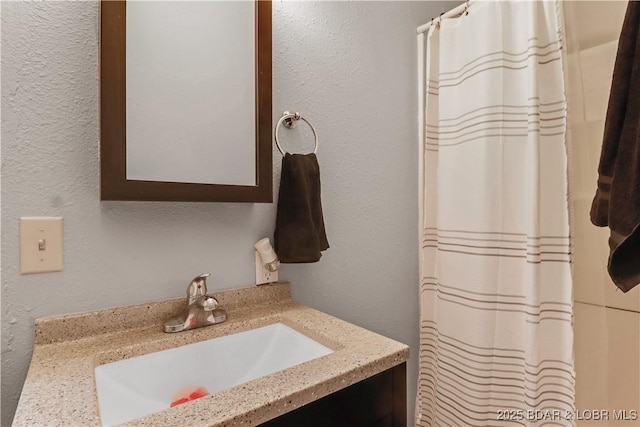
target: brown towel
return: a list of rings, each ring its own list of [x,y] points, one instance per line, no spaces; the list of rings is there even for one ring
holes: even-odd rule
[[[610,253],[608,265],[609,273],[614,282],[623,292],[627,292],[640,283],[640,2],[630,1],[628,5],[619,42],[606,119],[604,137],[599,167],[598,189],[591,207],[591,221],[598,226],[610,226]]]
[[[315,154],[292,154],[286,153],[283,159],[275,230],[274,235],[274,248],[281,263],[304,263],[317,262],[321,256],[321,252],[329,248],[325,230],[321,202],[321,191],[319,165]]]

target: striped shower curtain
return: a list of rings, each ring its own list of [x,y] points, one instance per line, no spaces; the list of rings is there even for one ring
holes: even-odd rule
[[[572,292],[567,191],[566,108],[562,52],[562,20],[559,3],[544,1],[473,2],[468,14],[429,28],[426,46],[425,123],[421,167],[421,232],[420,287],[421,309],[418,394],[415,425],[436,427],[455,426],[510,426],[575,425],[572,313]]]

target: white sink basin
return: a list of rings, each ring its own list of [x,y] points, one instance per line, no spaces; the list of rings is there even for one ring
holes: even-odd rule
[[[95,367],[95,377],[102,425],[109,426],[126,422],[169,408],[175,392],[184,387],[193,386],[203,386],[212,394],[325,355],[330,354],[332,350],[283,324],[277,323],[272,325],[125,360]]]

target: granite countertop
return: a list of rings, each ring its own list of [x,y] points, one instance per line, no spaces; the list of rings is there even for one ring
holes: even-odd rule
[[[215,293],[221,307],[228,311],[228,319],[225,323],[173,334],[163,333],[162,328],[164,320],[181,312],[185,305],[185,298],[36,320],[33,356],[14,419],[13,426],[100,426],[100,422],[94,375],[94,366],[281,322],[334,350],[331,354],[146,417],[123,424],[127,426],[248,426],[260,424],[404,362],[408,359],[410,349],[405,345],[311,308],[292,302],[288,282]]]

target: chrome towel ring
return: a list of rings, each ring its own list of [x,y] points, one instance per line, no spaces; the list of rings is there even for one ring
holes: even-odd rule
[[[308,124],[312,131],[314,136],[315,142],[313,153],[316,154],[318,147],[318,138],[316,130],[310,122],[297,112],[293,113],[289,111],[285,111],[282,116],[277,123],[274,134],[276,145],[283,156],[285,153],[279,142],[278,133],[281,124],[290,129],[295,127],[298,120],[302,120]]]

